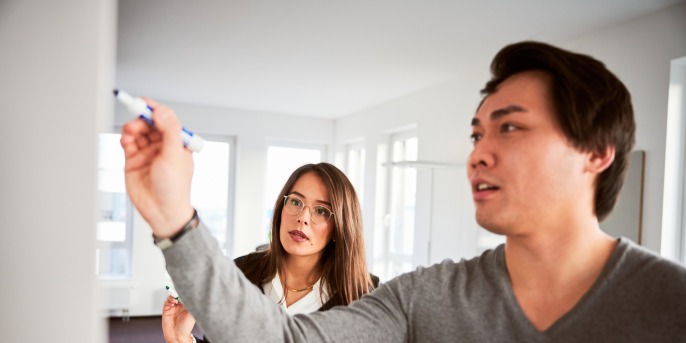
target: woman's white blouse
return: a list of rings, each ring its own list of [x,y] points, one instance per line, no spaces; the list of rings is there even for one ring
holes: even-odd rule
[[[329,294],[325,291],[320,298],[320,284],[321,278],[317,281],[310,292],[302,298],[289,306],[287,306],[284,298],[284,291],[281,284],[278,271],[272,281],[265,283],[262,287],[266,295],[270,297],[274,302],[278,304],[290,315],[302,313],[308,313],[316,311],[320,309],[324,303],[329,300]]]

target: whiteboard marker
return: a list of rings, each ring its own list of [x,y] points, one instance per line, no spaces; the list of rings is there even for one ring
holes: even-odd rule
[[[154,126],[152,118],[152,108],[141,98],[132,96],[121,90],[116,89],[113,91],[115,96],[121,103],[125,105],[132,114],[136,115],[150,125]],[[204,143],[203,139],[189,130],[182,128],[181,133],[182,139],[185,147],[194,152],[199,152],[202,150]]]
[[[168,295],[172,296],[174,299],[179,300],[180,298],[179,296],[174,289],[169,286],[165,286],[166,289],[168,293]]]

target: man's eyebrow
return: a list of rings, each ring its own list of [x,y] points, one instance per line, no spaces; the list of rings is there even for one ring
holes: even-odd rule
[[[527,112],[526,109],[518,105],[511,105],[500,109],[494,110],[496,111],[491,112],[490,117],[491,120],[496,120],[502,117],[510,114],[516,112]],[[476,126],[480,125],[480,120],[476,117],[472,119],[471,126]]]

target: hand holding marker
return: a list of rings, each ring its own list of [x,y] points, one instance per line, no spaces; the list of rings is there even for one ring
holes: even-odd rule
[[[121,90],[116,89],[113,91],[115,96],[121,103],[125,105],[132,114],[137,115],[141,119],[142,119],[151,126],[155,126],[152,117],[152,109],[143,99],[129,95],[129,94]],[[189,130],[182,128],[181,135],[185,147],[194,152],[199,152],[202,150],[204,143],[203,139]]]

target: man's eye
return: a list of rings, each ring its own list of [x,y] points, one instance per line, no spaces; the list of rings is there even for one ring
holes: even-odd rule
[[[517,129],[517,127],[511,124],[506,123],[501,126],[501,132],[509,132],[513,131]]]
[[[470,135],[470,139],[472,143],[477,143],[482,137],[482,135],[478,133],[473,133]]]

